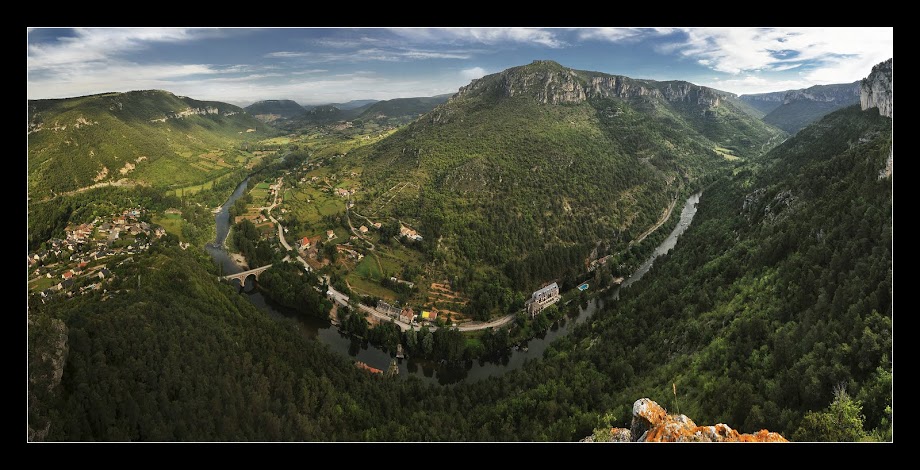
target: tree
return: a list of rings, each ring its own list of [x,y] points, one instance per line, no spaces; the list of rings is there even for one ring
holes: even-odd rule
[[[421,345],[422,353],[426,356],[430,356],[433,351],[434,344],[434,340],[433,336],[430,331],[427,326],[423,326],[419,332],[419,341]]]
[[[854,442],[864,440],[868,437],[863,427],[862,406],[860,402],[851,398],[847,393],[844,387],[839,387],[834,390],[835,399],[825,411],[816,412],[810,411],[806,414],[800,426],[793,436],[794,440],[800,441]]]

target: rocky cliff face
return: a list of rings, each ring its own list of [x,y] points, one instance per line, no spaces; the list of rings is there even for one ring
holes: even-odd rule
[[[501,96],[510,97],[529,94],[542,104],[575,104],[583,102],[590,98],[612,98],[628,99],[646,96],[659,98],[672,102],[685,101],[711,108],[720,106],[722,97],[718,91],[685,82],[657,82],[649,80],[639,80],[621,76],[589,73],[566,68],[555,62],[538,60],[526,66],[512,68],[497,74],[478,79],[463,87],[452,97],[451,101],[478,91],[497,88]]]
[[[783,97],[783,104],[788,104],[799,100],[823,102],[831,103],[836,102],[848,104],[856,102],[860,94],[860,85],[858,81],[850,84],[828,85],[819,85],[804,89],[786,91]]]
[[[31,349],[29,379],[29,398],[32,403],[52,399],[54,390],[62,379],[64,366],[69,352],[68,329],[62,320],[56,319],[48,319],[48,325],[43,329],[41,338],[29,337],[32,342]],[[31,414],[27,429],[29,441],[38,442],[43,441],[49,432],[52,423],[49,416],[40,416]],[[28,318],[29,328],[35,328],[31,314]]]
[[[892,98],[893,94],[892,85],[893,80],[892,69],[892,58],[874,66],[869,76],[861,81],[860,94],[860,103],[863,110],[875,107],[879,108],[879,113],[884,116],[892,117],[893,107]]]
[[[699,426],[684,415],[672,415],[655,402],[647,398],[643,398],[636,401],[633,406],[633,416],[630,429],[613,428],[608,431],[603,430],[581,441],[584,442],[789,442],[778,433],[761,430],[753,434],[742,434],[725,424],[719,424],[707,426]]]

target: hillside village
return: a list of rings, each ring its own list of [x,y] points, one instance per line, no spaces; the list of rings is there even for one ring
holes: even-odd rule
[[[124,256],[138,254],[148,250],[152,242],[166,235],[166,231],[141,219],[145,211],[140,206],[104,220],[98,217],[91,222],[66,226],[64,239],[54,238],[48,241],[46,249],[28,253],[29,284],[31,290],[39,292],[43,301],[55,295],[70,296],[104,288],[104,283],[112,278],[109,263],[114,260],[122,260]],[[180,244],[184,249],[188,244]]]

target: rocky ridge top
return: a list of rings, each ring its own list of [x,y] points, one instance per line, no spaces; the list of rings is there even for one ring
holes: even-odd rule
[[[603,439],[596,439],[597,434],[581,440],[584,442],[741,442],[789,442],[778,433],[762,430],[752,434],[741,433],[722,423],[706,426],[700,426],[684,415],[671,415],[661,406],[648,398],[643,398],[636,401],[633,406],[633,416],[630,428],[611,428],[608,433],[604,433]]]
[[[861,81],[860,98],[861,109],[865,110],[875,107],[879,108],[879,113],[884,116],[892,117],[893,109],[893,90],[892,59],[887,60],[874,66],[869,76]]]

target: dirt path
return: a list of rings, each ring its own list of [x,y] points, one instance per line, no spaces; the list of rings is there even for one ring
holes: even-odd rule
[[[658,222],[640,235],[638,238],[630,242],[628,246],[632,246],[641,243],[644,239],[663,225],[670,217],[673,210],[676,205],[677,200],[677,196],[675,195],[665,212],[660,218]]]

